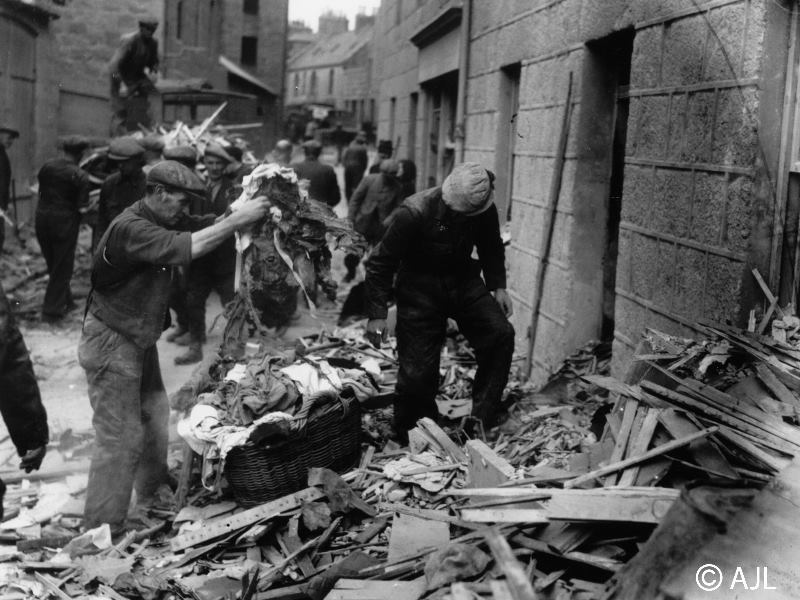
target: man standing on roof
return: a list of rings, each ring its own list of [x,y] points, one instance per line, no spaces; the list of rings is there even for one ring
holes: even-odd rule
[[[109,147],[108,158],[118,164],[118,170],[107,177],[101,186],[98,204],[97,224],[94,231],[93,248],[111,222],[129,206],[144,196],[146,179],[143,171],[145,150],[134,138],[127,136],[113,139]]]
[[[475,351],[478,367],[473,386],[473,414],[489,428],[496,418],[498,405],[509,374],[514,344],[514,331],[508,319],[513,307],[507,293],[503,246],[500,235],[498,214],[493,202],[494,175],[476,163],[465,163],[456,167],[443,184],[411,196],[395,212],[387,231],[367,262],[366,288],[368,321],[367,336],[377,346],[386,332],[387,305],[396,275],[398,372],[394,420],[396,433],[403,440],[420,417],[437,417],[436,394],[438,389],[440,352],[445,337],[448,318],[453,318]],[[477,249],[479,261],[471,259],[473,248]]]
[[[188,345],[187,352],[174,358],[174,363],[179,365],[199,362],[203,358],[202,345],[205,340],[206,318],[205,306],[211,291],[216,291],[223,307],[233,300],[236,258],[235,242],[232,236],[205,256],[193,261],[189,267],[186,286],[186,301],[188,332],[174,339],[175,344]],[[206,192],[206,203],[204,213],[212,213],[219,216],[226,212],[232,200],[231,195],[234,185],[225,175],[226,168],[234,160],[220,144],[212,142],[206,146],[203,159],[208,177]]]
[[[245,204],[226,218],[214,215],[192,216],[187,214],[190,195],[205,194],[205,185],[188,168],[174,161],[164,161],[153,167],[147,176],[146,195],[114,220],[102,238],[94,257],[91,280],[92,284],[79,349],[79,362],[86,372],[97,443],[90,467],[84,522],[87,529],[108,523],[115,539],[124,531],[126,516],[134,485],[141,505],[146,505],[166,478],[169,407],[160,371],[156,343],[165,326],[170,285],[174,268],[206,255],[232,236],[234,231],[265,217],[270,204],[263,196]]]
[[[0,124],[0,210],[7,213],[11,197],[11,189],[12,175],[10,161],[8,157],[7,151],[12,145],[14,140],[19,137],[19,132],[9,127]],[[0,253],[2,253],[5,236],[5,220],[0,218]]]
[[[158,42],[153,36],[159,24],[157,19],[147,19],[139,20],[139,31],[123,36],[119,47],[110,62],[111,85],[112,135],[118,135],[125,132],[124,123],[128,115],[126,99],[136,96],[146,98],[155,91],[155,81],[159,67]],[[150,126],[149,119],[147,123],[141,123],[146,127]],[[125,89],[121,89],[124,83]]]
[[[75,306],[70,289],[75,254],[82,215],[88,209],[91,184],[88,174],[78,166],[83,153],[90,146],[85,138],[78,136],[71,136],[60,141],[64,156],[47,161],[38,173],[39,197],[36,209],[35,222],[36,236],[47,265],[49,279],[42,308],[42,320],[53,322],[60,320]]]

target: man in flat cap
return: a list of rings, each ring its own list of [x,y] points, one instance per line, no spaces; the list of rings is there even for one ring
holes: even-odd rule
[[[142,168],[144,164],[144,149],[137,140],[129,136],[112,139],[109,147],[108,158],[116,163],[117,171],[108,176],[102,184],[99,197],[97,222],[94,234],[94,240],[98,241],[111,222],[126,208],[142,198],[145,192],[145,175]]]
[[[84,522],[87,529],[108,523],[115,538],[123,532],[132,490],[135,486],[139,500],[144,506],[166,477],[169,407],[161,376],[156,345],[166,323],[169,291],[174,268],[206,255],[232,236],[235,230],[264,218],[270,206],[265,197],[256,198],[226,217],[187,215],[190,195],[205,194],[205,186],[192,171],[175,161],[164,161],[153,167],[147,177],[146,195],[127,209],[114,220],[102,238],[94,255],[91,279],[92,283],[79,349],[79,362],[86,372],[96,438],[96,447],[90,468]]]
[[[38,172],[39,194],[35,217],[35,233],[47,266],[49,278],[42,308],[42,319],[51,322],[60,321],[74,306],[70,286],[81,219],[88,208],[91,183],[88,174],[78,166],[84,151],[89,147],[88,140],[79,136],[70,136],[60,140],[63,156],[47,161]]]
[[[10,162],[7,151],[12,145],[14,140],[19,137],[19,132],[7,126],[0,124],[0,210],[7,212],[11,197],[11,188],[12,174]],[[5,238],[5,220],[0,219],[0,253],[2,252]]]
[[[308,193],[311,198],[324,203],[332,207],[336,206],[341,200],[341,194],[334,169],[329,165],[323,163],[319,160],[323,146],[317,140],[308,140],[302,144],[306,160],[292,165],[299,179],[305,179],[309,181]]]
[[[175,365],[198,363],[203,358],[202,345],[205,340],[206,317],[205,306],[211,291],[216,291],[223,306],[227,305],[234,297],[234,290],[236,255],[234,238],[230,238],[203,257],[192,262],[188,269],[186,285],[186,301],[188,332],[175,338],[175,342],[189,347],[185,353],[175,357]],[[234,161],[226,150],[218,143],[212,142],[205,147],[203,159],[207,175],[205,212],[223,215],[230,206],[233,184],[225,175],[225,168]]]
[[[127,118],[126,99],[134,96],[147,97],[155,91],[154,83],[159,68],[158,41],[153,37],[159,23],[156,19],[147,18],[139,21],[139,31],[124,35],[118,48],[112,58],[109,66],[111,78],[112,135],[118,135],[125,132],[124,122]],[[149,126],[149,120],[142,125]],[[125,87],[124,94],[122,88],[123,83]]]
[[[403,441],[419,417],[437,417],[436,395],[439,383],[439,359],[449,317],[453,318],[475,351],[478,367],[473,386],[473,415],[487,426],[492,426],[509,372],[514,345],[514,331],[508,319],[513,309],[507,292],[503,245],[500,236],[498,213],[493,202],[494,175],[476,163],[465,163],[456,167],[440,187],[431,188],[407,198],[394,214],[387,231],[367,262],[366,288],[368,321],[367,334],[373,344],[379,344],[386,331],[387,304],[396,274],[397,322],[396,329],[399,369],[396,391],[394,422],[396,432]],[[479,261],[471,259],[473,248],[477,248]]]
[[[392,140],[380,140],[377,147],[377,156],[375,162],[369,167],[369,174],[375,174],[380,172],[380,166],[382,161],[393,157],[394,152]]]

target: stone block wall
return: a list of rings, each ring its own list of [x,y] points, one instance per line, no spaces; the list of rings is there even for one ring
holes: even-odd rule
[[[647,326],[676,334],[692,334],[699,319],[742,323],[753,302],[752,267],[768,272],[775,196],[774,186],[779,139],[767,137],[780,123],[786,55],[768,49],[786,47],[786,7],[767,0],[531,0],[510,2],[472,2],[465,128],[465,159],[496,167],[497,149],[509,140],[500,138],[503,79],[510,65],[519,69],[519,109],[515,117],[510,218],[512,242],[507,254],[510,293],[515,303],[514,323],[519,351],[527,351],[534,283],[565,103],[568,74],[573,73],[572,117],[563,176],[534,347],[534,380],[542,382],[573,350],[599,335],[602,319],[603,265],[610,158],[604,170],[586,151],[594,133],[588,130],[599,116],[594,87],[588,86],[598,40],[622,31],[633,37],[630,84],[617,92],[629,100],[615,295],[614,368],[620,375]],[[402,20],[398,22],[395,1],[384,0],[377,16],[373,76],[379,97],[379,138],[388,133],[391,99],[396,97],[395,136],[407,128],[409,94],[417,90],[418,52],[408,39],[448,3],[402,1]],[[420,100],[418,132],[424,132]],[[606,155],[611,153],[611,135],[608,131]]]

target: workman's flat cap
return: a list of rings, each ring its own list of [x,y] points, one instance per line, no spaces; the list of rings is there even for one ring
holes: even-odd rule
[[[355,139],[359,141],[366,141],[367,137],[366,133],[364,131],[360,131],[356,134]]]
[[[275,145],[275,150],[281,152],[287,151],[291,151],[293,147],[292,143],[288,140],[284,139],[280,139]]]
[[[241,148],[237,146],[233,145],[226,149],[229,155],[237,162],[241,162],[243,156],[243,152]]]
[[[311,139],[303,142],[302,146],[304,150],[318,151],[322,151],[322,144],[318,141],[314,139]]]
[[[198,176],[190,169],[186,166],[174,160],[165,160],[155,164],[150,170],[145,178],[148,185],[162,185],[171,189],[201,196],[205,194],[205,186]]]
[[[138,23],[140,27],[144,27],[154,31],[156,30],[159,24],[158,19],[148,17],[141,19]]]
[[[380,140],[378,144],[377,153],[390,155],[393,154],[393,144],[391,140]]]
[[[122,161],[140,156],[144,153],[144,148],[137,140],[129,136],[125,136],[112,139],[109,147],[108,158],[115,160]]]
[[[227,152],[223,146],[215,142],[210,142],[205,148],[204,152],[204,156],[213,156],[221,159],[229,163],[234,161],[233,157]]]
[[[444,182],[442,186],[442,197],[445,204],[455,212],[471,215],[476,215],[482,213],[492,205],[493,199],[493,176],[478,163],[468,162],[456,166]]]
[[[161,152],[164,148],[164,143],[162,137],[158,135],[154,134],[149,134],[142,138],[139,143],[145,150],[155,152]]]
[[[383,159],[380,164],[380,172],[390,175],[396,175],[399,169],[399,165],[398,162],[392,159]]]
[[[197,155],[196,151],[193,147],[186,145],[178,146],[166,148],[163,151],[162,155],[165,160],[173,160],[178,161],[184,164],[190,163],[195,164],[197,161]]]
[[[19,131],[16,130],[10,127],[0,124],[0,133],[8,133],[12,136],[11,137],[15,139],[19,137]]]
[[[59,146],[65,151],[71,153],[81,153],[87,149],[90,145],[89,141],[86,137],[79,135],[70,135],[59,138]]]

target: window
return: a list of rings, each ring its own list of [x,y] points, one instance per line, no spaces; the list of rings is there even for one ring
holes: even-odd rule
[[[294,96],[298,96],[299,94],[299,87],[300,83],[299,74],[295,72],[294,77]]]
[[[312,98],[316,97],[317,89],[317,76],[316,71],[311,71],[310,87],[309,94]]]
[[[244,0],[243,6],[243,10],[244,14],[251,15],[257,15],[259,12],[259,0]]]
[[[334,70],[332,67],[329,71],[328,92],[329,95],[332,95],[334,91]]]
[[[395,25],[399,25],[401,23],[402,19],[402,0],[396,0]]]
[[[257,37],[249,36],[243,36],[241,39],[241,64],[247,66],[256,66],[257,62],[257,44],[258,40]]]
[[[388,133],[388,137],[390,140],[394,140],[395,129],[396,111],[396,107],[397,101],[396,97],[392,97],[390,100],[389,114]]]
[[[176,39],[182,39],[183,30],[183,2],[179,0],[177,3],[176,25]]]
[[[408,143],[407,158],[411,160],[415,160],[416,144],[416,138],[418,115],[419,94],[415,92],[410,94],[409,101],[408,135],[407,134]]]

